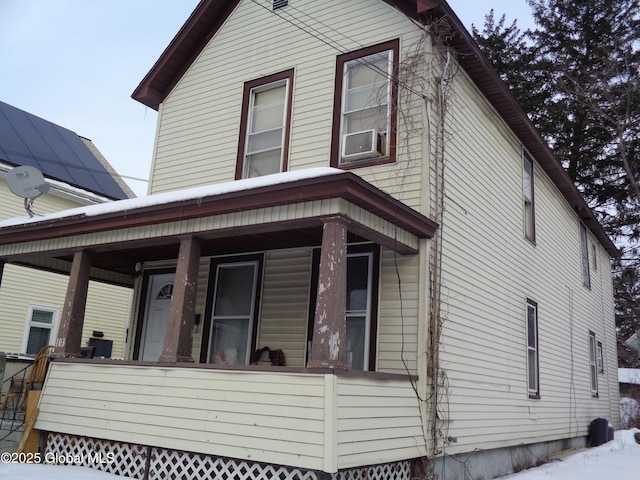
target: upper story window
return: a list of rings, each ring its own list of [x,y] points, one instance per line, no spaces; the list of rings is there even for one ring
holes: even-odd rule
[[[335,167],[354,167],[395,161],[397,82],[393,81],[398,63],[399,42],[395,40],[337,57],[331,165]]]
[[[590,288],[590,271],[589,260],[588,237],[587,230],[585,225],[581,223],[580,226],[581,255],[582,271],[583,283],[586,287]]]
[[[290,128],[293,70],[289,70],[284,72],[260,79],[245,83],[244,90],[237,163],[236,168],[236,179],[254,177],[286,171],[288,162],[288,151]]]
[[[535,243],[535,219],[534,196],[534,174],[533,161],[528,154],[524,153],[523,158],[523,190],[524,212],[524,226],[525,238],[534,243]]]

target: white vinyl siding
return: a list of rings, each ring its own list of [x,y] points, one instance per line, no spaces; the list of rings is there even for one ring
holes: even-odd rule
[[[418,402],[408,380],[347,377],[337,377],[333,375],[169,367],[106,365],[53,362],[40,403],[35,429],[121,441],[274,464],[289,465],[330,472],[366,463],[374,457],[379,462],[391,462],[425,455]]]
[[[266,252],[262,301],[257,348],[282,349],[285,355],[286,365],[290,366],[305,367],[305,362],[311,259],[311,248],[306,249],[289,249]]]
[[[600,384],[600,398],[606,394],[610,401],[595,405],[590,393],[590,371],[583,367],[588,359],[583,332],[591,330],[603,339],[606,361],[616,361],[606,345],[615,345],[611,276],[606,253],[598,244],[600,264],[597,275],[592,275],[591,290],[583,288],[580,260],[580,242],[576,240],[579,218],[538,164],[534,163],[536,224],[536,249],[522,239],[522,147],[460,70],[452,105],[450,129],[456,139],[447,143],[446,209],[443,224],[442,309],[443,331],[440,363],[446,373],[448,391],[455,392],[446,400],[449,413],[448,432],[459,441],[446,447],[449,453],[463,452],[475,447],[490,448],[521,443],[524,430],[533,441],[551,440],[585,434],[589,421],[600,415],[618,422],[618,414],[611,405],[617,404],[618,393],[615,380],[605,373]],[[522,299],[528,297],[544,304],[544,311],[538,311],[540,385],[544,386],[543,396],[533,403],[522,392],[528,392],[526,330],[513,318],[522,318]]]
[[[0,309],[3,313],[2,335],[0,335],[0,351],[11,353],[24,353],[23,348],[25,326],[29,305],[40,305],[57,310],[61,315],[67,288],[68,276],[7,264],[4,269],[0,294]],[[90,281],[89,286],[81,346],[87,346],[94,330],[104,332],[104,339],[113,340],[112,358],[124,358],[124,344],[132,292],[131,289]],[[55,342],[59,321],[57,321],[50,342]],[[33,285],[39,285],[36,290]]]
[[[336,59],[339,52],[253,2],[240,2],[236,10],[201,53],[161,106],[153,170],[151,174],[150,193],[158,193],[199,185],[225,182],[234,179],[238,141],[238,127],[241,118],[243,83],[295,67],[295,82],[288,170],[327,166],[330,150]],[[343,46],[346,51],[390,41],[402,36],[401,47],[411,48],[420,37],[420,30],[391,7],[382,3],[359,0],[350,2],[305,2],[303,9],[314,27],[330,36],[336,31],[348,31],[350,40]],[[421,159],[423,144],[421,135],[412,135],[411,139],[398,141],[399,164],[364,167],[357,172],[367,180],[376,179],[380,187],[420,210],[424,203],[421,188]],[[424,109],[423,99],[416,97],[414,114],[421,121]],[[281,45],[287,45],[286,54],[282,54]],[[335,16],[338,6],[341,15]]]

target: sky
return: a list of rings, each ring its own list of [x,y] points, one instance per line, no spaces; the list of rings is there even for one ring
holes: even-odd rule
[[[133,100],[131,95],[199,2],[192,0],[0,0],[0,100],[73,131],[91,140],[138,196],[146,195],[153,148],[157,117],[157,112]],[[472,23],[481,29],[485,15],[493,7],[497,19],[505,12],[508,23],[517,18],[520,28],[532,27],[531,11],[525,0],[495,0],[488,2],[473,0],[449,0],[450,5],[470,31]]]
[[[566,456],[541,466],[501,478],[501,480],[600,480],[604,479],[627,480],[637,480],[640,469],[640,445],[635,442],[633,436],[639,429],[616,431],[614,440],[598,447],[580,450],[572,455]],[[88,469],[87,467],[19,464],[6,463],[0,462],[0,480],[123,480],[127,478]]]

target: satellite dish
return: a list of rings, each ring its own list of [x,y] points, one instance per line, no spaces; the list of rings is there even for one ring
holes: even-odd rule
[[[36,168],[29,166],[18,166],[9,171],[6,178],[7,184],[12,193],[25,199],[24,204],[26,210],[31,218],[35,215],[31,208],[35,199],[41,195],[47,193],[51,186],[46,182],[41,172]]]

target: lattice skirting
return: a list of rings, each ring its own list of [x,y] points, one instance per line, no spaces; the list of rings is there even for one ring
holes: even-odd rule
[[[99,470],[139,480],[195,480],[214,479],[237,480],[319,480],[320,472],[290,467],[257,463],[208,455],[85,437],[79,437],[66,434],[49,433],[46,444],[45,459],[50,463],[62,463],[87,466]],[[344,470],[331,475],[331,480],[410,480],[410,461],[392,463]]]

